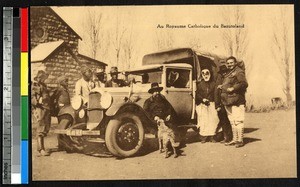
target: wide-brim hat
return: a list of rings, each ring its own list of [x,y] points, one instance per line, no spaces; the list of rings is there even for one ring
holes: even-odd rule
[[[110,74],[117,74],[122,72],[119,72],[117,67],[111,67],[109,75]]]
[[[80,68],[81,73],[83,74],[88,71],[92,71],[91,70],[87,65],[82,65]]]
[[[42,70],[39,70],[37,73],[36,77],[33,79],[36,80],[38,78],[46,77],[46,79],[49,75],[49,74]]]
[[[161,88],[157,82],[155,82],[151,84],[151,87],[148,91],[148,93],[152,93],[151,94],[156,91],[159,92],[160,92],[164,89],[163,88],[162,86]]]
[[[96,68],[96,73],[104,73],[104,68],[100,67],[101,68]]]

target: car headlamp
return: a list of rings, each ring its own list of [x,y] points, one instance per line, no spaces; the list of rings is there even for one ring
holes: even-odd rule
[[[78,114],[80,116],[78,117],[82,119],[85,115],[85,111],[82,109],[81,109]]]
[[[71,104],[73,108],[73,109],[77,110],[80,109],[83,103],[83,101],[81,97],[82,96],[77,95],[75,96],[71,99]]]
[[[111,106],[112,102],[112,97],[109,93],[105,92],[103,93],[101,93],[100,104],[100,105],[103,109],[107,109]]]

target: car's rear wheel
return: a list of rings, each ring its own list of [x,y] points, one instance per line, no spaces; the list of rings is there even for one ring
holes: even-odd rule
[[[123,113],[118,115],[108,123],[106,130],[105,137],[106,144],[109,151],[114,155],[120,157],[128,157],[133,156],[138,153],[141,148],[144,141],[144,128],[140,119],[137,115],[130,113]]]

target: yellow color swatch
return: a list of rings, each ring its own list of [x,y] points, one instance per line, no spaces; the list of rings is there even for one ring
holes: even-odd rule
[[[21,86],[21,96],[28,96],[28,52],[22,52],[21,55],[21,65],[20,70],[21,74],[20,78],[21,78],[20,82]]]

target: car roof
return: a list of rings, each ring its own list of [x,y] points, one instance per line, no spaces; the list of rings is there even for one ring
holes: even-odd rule
[[[185,63],[173,63],[175,64],[169,63],[171,64],[165,64],[162,66],[172,67],[176,67],[187,68],[191,68],[193,67],[189,64]]]
[[[156,69],[158,70],[163,67],[167,67],[180,68],[190,68],[191,70],[192,66],[190,64],[184,63],[178,63],[174,64],[170,63],[172,64],[158,64],[146,65],[135,68],[131,70],[125,71],[125,73],[130,74],[130,73],[134,73],[147,72],[147,70],[151,71]]]
[[[162,66],[161,64],[155,64],[153,65],[148,65],[140,66],[136,68],[134,68],[130,70],[126,70],[125,73],[126,74],[142,73],[148,72],[146,71],[149,70],[149,72],[155,70],[155,69],[159,70]]]

